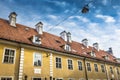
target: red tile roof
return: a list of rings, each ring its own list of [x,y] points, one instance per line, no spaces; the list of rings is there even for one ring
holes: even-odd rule
[[[106,52],[107,51],[99,50],[100,51],[94,50],[94,51],[96,55],[96,57],[92,57],[88,54],[87,53],[92,51],[93,49],[93,48],[89,46],[88,48],[83,45],[82,44],[75,41],[71,41],[73,42],[71,43],[70,44],[72,50],[69,52],[65,51],[61,46],[66,44],[66,43],[61,37],[45,32],[44,31],[42,35],[40,35],[41,37],[42,44],[39,45],[39,47],[43,47],[42,46],[46,48],[52,49],[58,51],[69,53],[82,56],[96,59],[100,60],[104,60],[103,56],[109,55],[107,56],[109,56],[109,60],[107,61],[111,62],[115,62],[116,64],[115,58],[114,56]],[[35,29],[19,24],[16,24],[17,27],[14,27],[10,26],[8,21],[3,19],[0,19],[0,39],[4,39],[14,41],[21,43],[22,43],[28,44],[35,45],[30,39],[33,35],[39,35]]]

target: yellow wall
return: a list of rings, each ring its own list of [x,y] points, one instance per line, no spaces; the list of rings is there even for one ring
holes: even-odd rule
[[[49,68],[49,64],[50,66],[49,61],[49,57],[46,57],[46,54],[47,52],[36,50],[25,48],[24,51],[24,68],[23,73],[28,76],[28,80],[32,79],[32,77],[38,77],[45,78],[45,77],[49,78],[49,72],[50,74],[49,70],[50,72]],[[41,54],[42,56],[42,66],[35,67],[33,64],[33,56],[34,52],[37,52]],[[41,69],[41,74],[34,74],[34,69]]]
[[[91,71],[87,71],[88,75],[88,79],[107,79],[106,74],[106,72],[103,73],[101,69],[101,66],[102,64],[105,65],[102,63],[94,61],[86,60],[86,63],[90,63],[91,67]],[[94,64],[97,64],[98,68],[98,72],[95,71]]]
[[[68,80],[68,78],[74,78],[75,80],[79,80],[81,78],[85,78],[85,72],[84,74],[85,70],[84,72],[84,66],[82,71],[78,70],[78,62],[76,61],[80,60],[82,63],[83,66],[83,60],[82,59],[74,58],[69,56],[65,56],[57,54],[54,54],[53,59],[53,65],[54,63],[53,68],[54,69],[53,72],[54,73],[53,77],[58,78],[63,78],[64,80]],[[56,57],[60,57],[62,60],[62,68],[60,69],[56,68],[56,63],[55,59]],[[68,65],[66,64],[68,64],[67,60],[70,59],[73,61],[73,70],[70,70],[68,69]]]
[[[19,48],[18,48],[14,46],[2,44],[0,42],[0,76],[10,76],[16,79],[17,79],[18,74],[19,60],[19,56],[20,52]],[[3,63],[4,50],[5,48],[9,48],[17,50],[16,51],[15,58],[15,62],[16,63],[12,64],[7,63],[9,64]],[[16,77],[13,77],[14,76]]]
[[[23,75],[27,75],[28,76],[28,80],[32,80],[33,77],[40,77],[44,79],[45,77],[49,80],[50,74],[50,56],[46,57],[48,56],[45,55],[51,53],[49,52],[38,50],[33,49],[29,48],[24,48],[24,60],[23,71]],[[68,78],[72,78],[76,80],[78,80],[82,78],[86,79],[85,78],[85,67],[83,61],[84,60],[80,58],[76,58],[71,56],[67,56],[55,53],[53,53],[53,59],[52,57],[53,63],[53,78],[63,78],[64,80],[68,80]],[[18,74],[20,55],[20,47],[13,46],[9,45],[3,44],[0,43],[0,76],[15,76],[14,79],[14,80],[18,80]],[[91,72],[87,71],[88,75],[89,80],[90,79],[97,80],[95,79],[100,79],[102,80],[107,79],[106,75],[106,71],[104,74],[101,70],[101,64],[104,64],[98,61],[96,61],[86,60],[86,64],[88,61],[91,65],[91,70],[92,70]],[[4,48],[11,48],[16,50],[15,64],[8,64],[2,63],[2,61],[4,53]],[[33,64],[33,56],[34,52],[37,52],[41,54],[42,56],[42,66],[40,67],[35,67]],[[108,73],[110,80],[112,77],[110,71],[110,66],[114,67],[113,68],[115,80],[116,78],[117,80],[116,76],[117,78],[116,71],[116,67],[113,66],[115,65],[106,64],[106,68],[107,68],[109,75]],[[62,60],[62,69],[60,69],[56,68],[56,63],[55,59],[56,57],[60,57]],[[73,70],[70,70],[69,71],[67,63],[68,64],[67,60],[69,59],[72,59],[73,61]],[[78,61],[79,59],[82,63],[83,69],[82,71],[78,70]],[[41,69],[41,74],[34,74],[34,69]],[[98,72],[95,72],[94,65],[95,64],[99,65],[98,66]],[[119,66],[119,70],[120,72],[120,68]],[[120,75],[119,73],[119,77],[120,79]]]

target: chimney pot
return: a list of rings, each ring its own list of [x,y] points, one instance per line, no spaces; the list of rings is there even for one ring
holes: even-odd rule
[[[39,34],[43,34],[43,23],[42,22],[38,22],[35,26],[36,26],[36,29]]]
[[[11,12],[9,16],[9,21],[10,25],[16,27],[16,18],[17,14],[15,12]]]
[[[65,40],[63,41],[67,41],[67,33],[68,32],[64,31],[60,33],[61,38]]]
[[[86,38],[82,40],[82,44],[87,47],[88,47],[88,38],[87,40]]]
[[[96,48],[94,49],[99,50],[99,45],[96,41],[96,43],[93,43],[93,48]]]

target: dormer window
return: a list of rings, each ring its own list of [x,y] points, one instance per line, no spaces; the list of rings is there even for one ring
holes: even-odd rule
[[[96,57],[95,52],[92,51],[91,54],[91,56]]]
[[[67,51],[71,51],[71,49],[70,45],[66,44],[65,47],[66,52]]]
[[[95,52],[93,51],[87,53],[89,54],[89,55],[93,57],[96,57]]]
[[[41,44],[41,38],[38,36],[34,35],[33,37],[33,41],[32,39],[33,43],[37,44]]]
[[[102,57],[106,60],[109,60],[109,56],[107,55]]]

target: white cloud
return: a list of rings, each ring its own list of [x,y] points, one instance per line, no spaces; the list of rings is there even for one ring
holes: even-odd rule
[[[48,15],[49,18],[56,20],[57,18],[57,16],[53,15]]]
[[[104,20],[104,22],[109,23],[111,23],[112,21],[112,23],[117,21],[114,19],[114,17],[106,15],[97,14],[96,17]]]
[[[76,18],[83,22],[89,22],[89,19],[86,18],[81,16],[73,16],[69,17],[69,19],[73,19]]]

